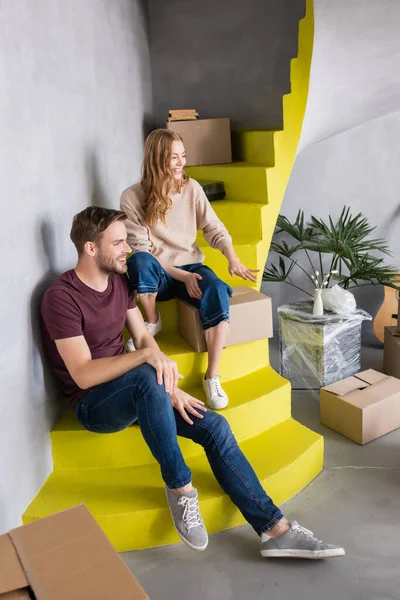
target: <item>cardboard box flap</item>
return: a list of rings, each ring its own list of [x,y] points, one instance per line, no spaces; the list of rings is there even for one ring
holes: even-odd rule
[[[0,535],[0,594],[26,588],[29,584],[22,565],[10,536],[8,534]]]
[[[31,597],[27,588],[22,589],[18,590],[15,591],[0,595],[0,600],[31,600]]]
[[[16,548],[30,583],[38,600],[56,599],[61,600],[101,600],[113,597],[123,600],[142,600],[148,597],[117,553],[88,510],[83,504],[39,520],[11,531],[10,535]]]
[[[369,387],[368,383],[354,376],[347,378],[328,385],[321,389],[329,392],[339,396],[343,396],[349,393]]]
[[[364,371],[363,371],[356,374],[354,376],[362,381],[372,385],[381,381],[385,379],[387,379],[387,375],[384,374],[377,371],[373,369],[369,369]]]

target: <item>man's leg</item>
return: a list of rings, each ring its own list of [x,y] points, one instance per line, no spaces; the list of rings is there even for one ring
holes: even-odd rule
[[[187,424],[176,410],[175,415],[178,435],[190,439],[203,446],[212,470],[221,487],[239,509],[245,518],[259,535],[271,529],[281,521],[286,522],[283,515],[263,489],[252,467],[238,445],[227,420],[223,416],[208,409],[201,420],[191,415],[193,425]],[[290,528],[288,523],[286,529]]]
[[[175,417],[169,395],[165,391],[164,386],[157,383],[155,370],[149,365],[145,364],[112,381],[99,385],[89,392],[83,400],[74,407],[75,414],[85,428],[98,433],[111,433],[123,430],[137,420],[144,438],[154,457],[160,465],[162,477],[165,483],[168,502],[175,525],[182,540],[195,550],[204,550],[208,543],[208,537],[199,510],[197,492],[191,484],[192,478],[190,470],[185,462],[178,444]]]
[[[110,433],[122,430],[137,420],[143,436],[153,455],[160,465],[162,477],[167,486],[172,489],[184,487],[191,482],[191,473],[184,460],[177,441],[177,433],[173,409],[168,394],[164,391],[164,386],[157,383],[155,371],[150,365],[144,364],[113,380],[99,385],[88,393],[79,406],[75,408],[75,414],[86,429],[99,433]]]

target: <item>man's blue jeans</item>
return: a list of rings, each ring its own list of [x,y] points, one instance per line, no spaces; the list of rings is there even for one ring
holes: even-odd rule
[[[118,378],[95,387],[80,401],[75,404],[73,409],[80,423],[88,430],[99,433],[111,433],[120,431],[138,421],[142,434],[154,457],[160,465],[162,477],[166,485],[171,489],[183,487],[192,480],[191,472],[184,459],[177,441],[177,435],[190,439],[203,446],[212,470],[219,484],[259,535],[273,527],[283,516],[263,489],[254,471],[239,447],[227,421],[224,417],[208,409],[202,420],[193,416],[194,425],[187,424],[181,416],[172,406],[169,395],[164,391],[164,386],[157,383],[155,371],[149,364],[143,364]]]
[[[200,317],[204,330],[214,327],[223,321],[229,320],[229,299],[232,295],[232,288],[218,278],[216,274],[208,267],[200,263],[192,264],[179,267],[185,271],[199,273],[203,279],[198,281],[202,294],[202,299],[190,298],[184,283],[173,279],[163,268],[156,258],[146,252],[139,252],[132,255],[127,262],[129,276],[132,287],[138,294],[158,293],[157,300],[162,301],[177,297],[196,307],[199,311]]]

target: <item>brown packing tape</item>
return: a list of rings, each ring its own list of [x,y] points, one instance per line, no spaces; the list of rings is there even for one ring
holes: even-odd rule
[[[355,374],[354,377],[360,380],[369,384],[369,385],[373,385],[387,379],[387,375],[384,374],[373,369],[369,369]]]

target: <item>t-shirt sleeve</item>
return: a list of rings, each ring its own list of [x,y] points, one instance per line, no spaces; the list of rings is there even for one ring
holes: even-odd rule
[[[44,295],[41,306],[41,312],[44,323],[52,341],[56,340],[79,336],[83,335],[82,322],[82,314],[78,306],[68,292],[63,290],[50,290]]]

